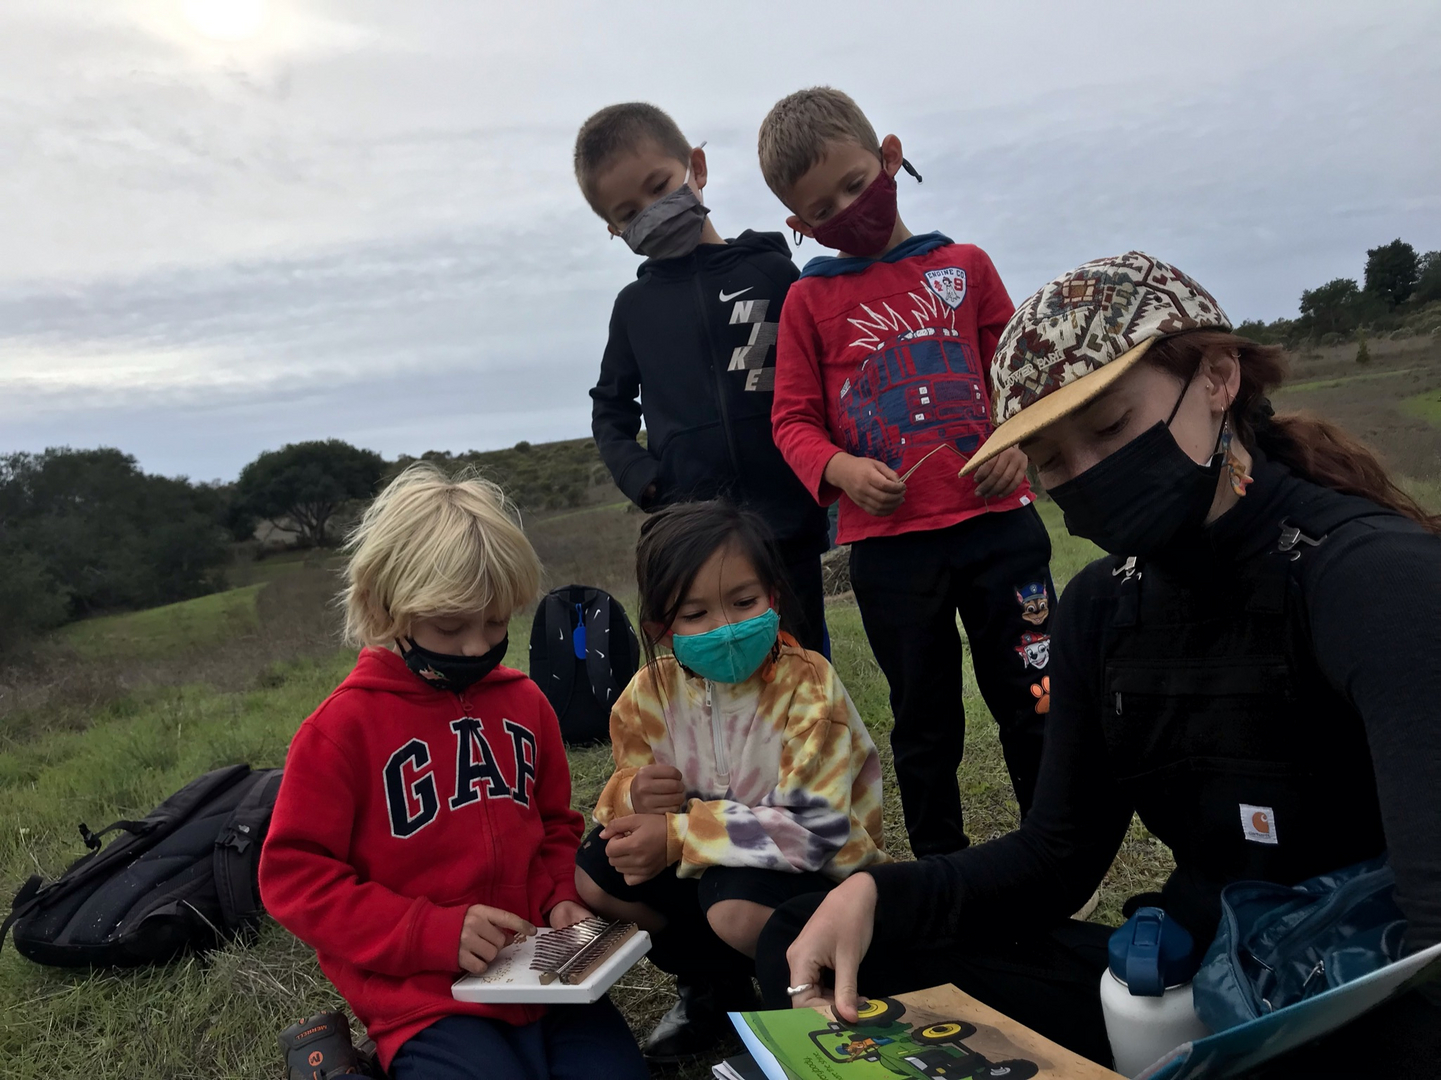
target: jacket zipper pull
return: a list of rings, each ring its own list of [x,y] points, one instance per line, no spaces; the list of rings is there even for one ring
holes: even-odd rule
[[[1122,695],[1120,691],[1116,691],[1115,694],[1115,699],[1114,706],[1116,715],[1122,715]]]
[[[729,777],[729,764],[723,729],[717,722],[713,709],[712,686],[711,681],[706,679],[706,698],[707,718],[712,730],[713,747],[718,775]]]

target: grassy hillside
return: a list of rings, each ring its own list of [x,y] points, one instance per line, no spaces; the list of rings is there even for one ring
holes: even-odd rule
[[[216,646],[257,627],[256,600],[265,583],[257,583],[144,611],[94,618],[69,625],[58,633],[59,640],[69,644],[81,658],[131,659],[157,656],[183,648]]]
[[[423,454],[420,459],[434,462],[448,469],[471,466],[503,487],[518,506],[527,511],[553,510],[577,507],[609,498],[612,502],[619,496],[601,459],[593,439],[585,438],[537,444],[521,441],[511,448],[493,451],[471,451],[461,454],[434,451]],[[391,471],[398,472],[416,459],[402,456]]]
[[[1355,363],[1356,345],[1342,345],[1292,357],[1292,381],[1274,396],[1277,411],[1302,410],[1312,411],[1336,422],[1377,449],[1391,468],[1407,479],[1423,500],[1435,504],[1441,492],[1441,339],[1426,336],[1395,341],[1378,340],[1367,343],[1372,359],[1366,366]]]

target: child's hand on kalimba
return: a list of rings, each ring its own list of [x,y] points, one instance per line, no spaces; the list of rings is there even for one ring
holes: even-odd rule
[[[535,928],[530,922],[505,910],[483,905],[472,905],[466,912],[460,939],[458,956],[460,968],[468,973],[478,975],[484,973],[502,949],[515,942],[525,940],[535,933]]]

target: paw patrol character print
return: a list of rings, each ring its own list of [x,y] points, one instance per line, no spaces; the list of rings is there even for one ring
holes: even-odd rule
[[[1020,644],[1014,648],[1021,658],[1025,668],[1044,669],[1049,663],[1049,647],[1050,639],[1048,634],[1042,634],[1027,632],[1022,634]]]
[[[1015,596],[1021,608],[1021,618],[1031,625],[1039,626],[1044,624],[1049,614],[1049,600],[1047,586],[1043,580],[1025,585],[1015,590]]]

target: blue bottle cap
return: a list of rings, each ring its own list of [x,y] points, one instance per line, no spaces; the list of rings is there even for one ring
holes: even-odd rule
[[[1182,984],[1194,975],[1197,965],[1193,958],[1194,941],[1188,931],[1158,907],[1142,907],[1122,926],[1111,935],[1108,947],[1110,972],[1124,983],[1132,996],[1162,996],[1166,987]]]

